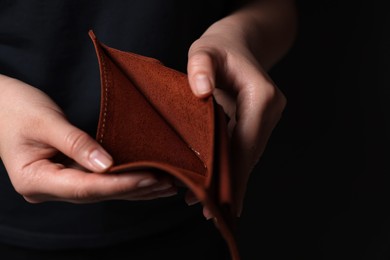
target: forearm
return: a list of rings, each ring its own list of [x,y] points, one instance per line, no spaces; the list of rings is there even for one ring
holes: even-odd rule
[[[204,34],[225,33],[227,39],[225,40],[241,40],[247,47],[261,64],[264,69],[268,70],[284,56],[294,42],[297,28],[297,15],[294,0],[258,0],[252,1],[230,15],[212,25]],[[231,32],[227,36],[226,32]]]

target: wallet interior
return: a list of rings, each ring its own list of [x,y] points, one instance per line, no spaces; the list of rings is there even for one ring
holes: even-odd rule
[[[101,85],[101,94],[100,115],[96,139],[114,157],[114,166],[107,171],[116,173],[123,172],[150,171],[161,174],[168,174],[174,177],[191,189],[200,202],[209,209],[213,216],[217,227],[226,241],[234,260],[239,260],[239,254],[236,241],[236,218],[234,213],[233,196],[230,167],[227,127],[224,110],[217,104],[212,96],[202,99],[196,97],[192,94],[186,74],[165,66],[158,60],[133,53],[115,49],[99,42],[92,30],[88,32],[94,44],[100,69]]]

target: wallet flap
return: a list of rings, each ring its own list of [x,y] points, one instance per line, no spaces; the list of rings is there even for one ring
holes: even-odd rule
[[[165,66],[158,60],[115,49],[100,43],[99,44],[109,58],[124,74],[134,86],[154,109],[174,130],[187,145],[203,162],[209,173],[213,171],[214,143],[215,128],[214,107],[212,98],[200,99],[193,95],[190,88],[187,75]]]
[[[139,161],[152,161],[171,164],[177,167],[193,171],[202,175],[206,175],[206,166],[197,153],[171,126],[148,100],[133,83],[111,59],[100,45],[96,44],[99,59],[101,64],[102,84],[101,114],[100,115],[97,136],[98,141],[105,147],[115,160],[115,165]],[[150,84],[150,88],[157,88],[158,86]],[[143,81],[141,85],[149,83]],[[149,77],[145,73],[144,78]]]

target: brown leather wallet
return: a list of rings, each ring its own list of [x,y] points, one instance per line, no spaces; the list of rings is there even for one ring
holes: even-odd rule
[[[88,33],[94,44],[99,64],[101,81],[101,95],[100,114],[96,138],[101,144],[114,158],[114,165],[107,171],[117,173],[124,172],[149,171],[158,173],[169,174],[183,183],[191,190],[204,206],[208,208],[214,217],[215,226],[221,233],[229,248],[232,259],[240,260],[236,239],[237,220],[233,203],[229,159],[227,125],[223,109],[217,104],[212,96],[204,99],[197,98],[191,92],[186,74],[165,66],[158,60],[133,53],[117,50],[99,42],[92,30]]]

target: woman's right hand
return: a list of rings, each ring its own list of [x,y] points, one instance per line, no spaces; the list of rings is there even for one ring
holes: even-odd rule
[[[154,176],[150,173],[143,172],[114,174],[105,172],[113,163],[111,156],[91,136],[69,123],[60,108],[43,92],[31,86],[16,79],[0,75],[0,128],[0,157],[5,166],[15,190],[23,196],[28,202],[35,203],[47,201],[65,201],[75,203],[85,203],[116,199],[125,200],[146,200],[171,196],[177,193],[171,179]],[[64,160],[58,160],[63,155],[70,160],[66,164]]]

